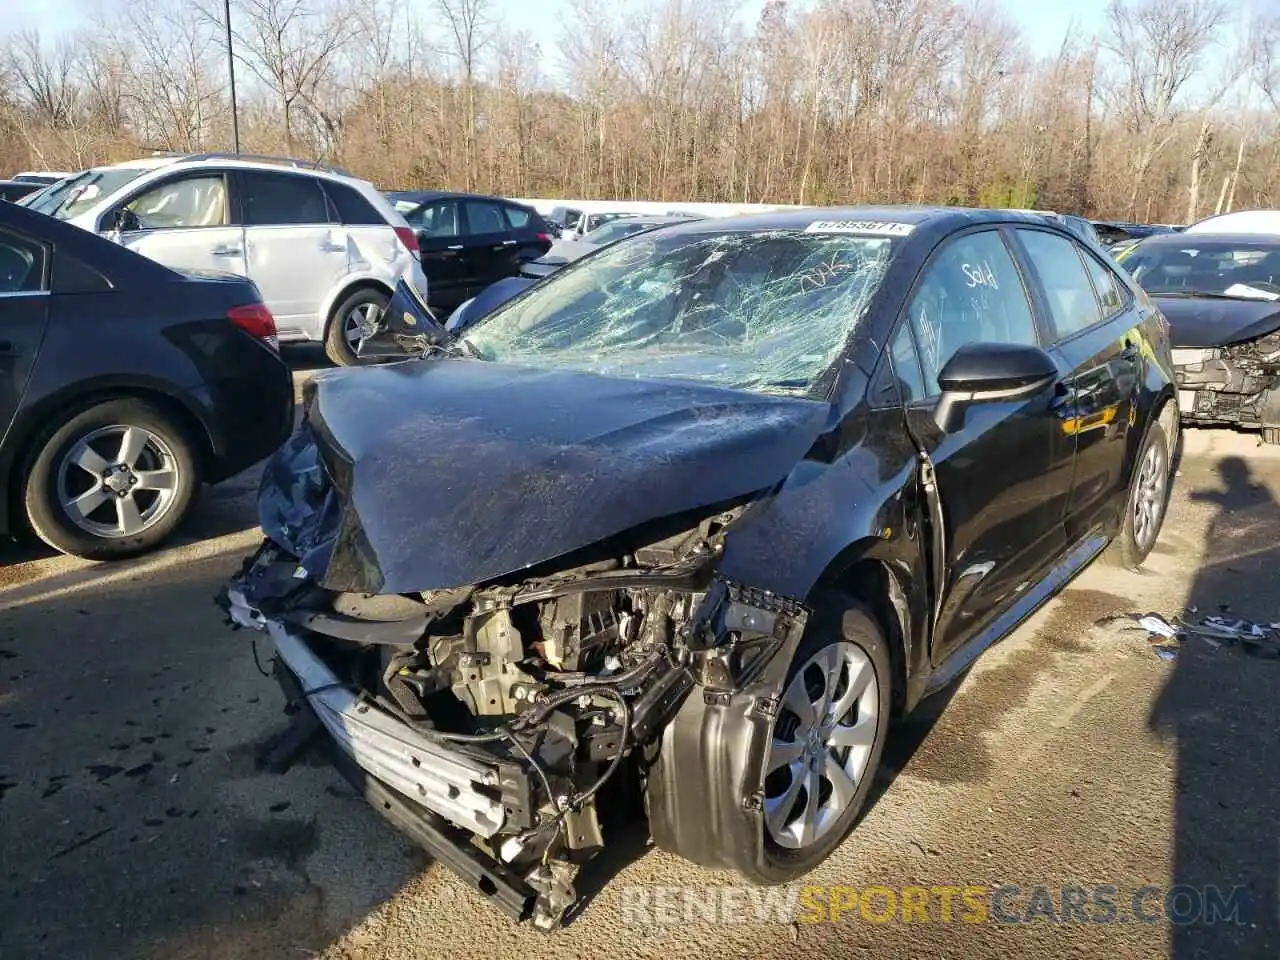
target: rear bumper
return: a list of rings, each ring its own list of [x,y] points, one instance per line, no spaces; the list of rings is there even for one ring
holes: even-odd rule
[[[204,385],[192,393],[209,435],[212,456],[206,466],[206,482],[215,483],[233,476],[270,456],[291,434],[294,424],[295,403],[292,375],[283,361],[273,355],[268,362],[257,365],[244,376]]]

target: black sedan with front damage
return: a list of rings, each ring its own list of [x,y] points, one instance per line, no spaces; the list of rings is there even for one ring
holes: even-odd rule
[[[434,336],[419,360],[319,375],[306,389],[304,426],[267,467],[258,503],[266,540],[221,597],[233,623],[268,632],[295,722],[270,755],[277,768],[318,731],[342,771],[384,815],[511,915],[554,928],[575,903],[574,871],[605,844],[622,812],[645,817],[658,847],[769,884],[803,875],[840,845],[866,801],[891,720],[949,682],[1106,548],[1119,564],[1138,565],[1155,543],[1165,511],[1176,426],[1167,331],[1154,304],[1097,249],[1051,221],[1012,212],[870,207],[696,222],[626,239],[515,295],[451,339]]]
[[[1183,423],[1236,426],[1260,431],[1264,443],[1280,444],[1280,239],[1254,235],[1176,234],[1147,239],[1123,258],[1122,264],[1155,300],[1170,324],[1180,413]]]

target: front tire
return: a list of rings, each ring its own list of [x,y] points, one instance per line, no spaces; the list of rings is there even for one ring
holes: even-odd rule
[[[389,296],[383,291],[369,286],[355,291],[343,299],[334,310],[326,327],[325,351],[330,361],[339,366],[348,366],[366,364],[370,361],[359,356],[360,346],[381,318],[389,302]]]
[[[888,645],[879,626],[863,605],[840,593],[823,594],[793,660],[779,703],[764,769],[763,842],[767,876],[751,878],[771,883],[786,882],[805,874],[825,859],[844,841],[865,805],[880,763],[890,718],[892,677]]]
[[[91,560],[123,559],[151,551],[164,541],[188,515],[201,485],[199,457],[184,430],[162,411],[143,401],[129,398],[106,401],[81,411],[40,439],[24,485],[24,502],[30,526],[41,539],[58,551]]]
[[[1160,421],[1153,421],[1137,457],[1131,478],[1120,531],[1107,552],[1107,556],[1112,565],[1128,569],[1137,569],[1145,560],[1155,546],[1165,517],[1171,485],[1170,455],[1165,431]]]

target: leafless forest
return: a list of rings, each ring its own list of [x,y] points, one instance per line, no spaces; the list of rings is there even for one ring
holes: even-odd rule
[[[1115,0],[1098,35],[1066,35],[1054,56],[1036,58],[996,0],[772,0],[755,23],[744,20],[728,0],[579,0],[550,50],[505,27],[491,0],[232,0],[242,149],[326,158],[386,188],[447,187],[520,195],[789,203],[925,202],[1044,207],[1101,216],[1181,223],[1220,209],[1280,205],[1280,17],[1271,3],[1246,12],[1224,0]],[[222,0],[117,0],[86,28],[52,37],[19,31],[0,41],[0,168],[75,168],[156,150],[229,150],[231,129]]]

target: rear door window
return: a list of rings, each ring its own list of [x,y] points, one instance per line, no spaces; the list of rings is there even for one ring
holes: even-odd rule
[[[948,242],[926,267],[908,308],[909,318],[919,349],[926,396],[939,395],[938,374],[959,348],[975,341],[1033,345],[1039,343],[1033,315],[1019,271],[999,232],[988,230],[961,236]]]
[[[316,224],[326,224],[330,222],[329,208],[324,191],[316,178],[286,174],[252,171],[245,171],[240,174],[243,191],[242,202],[246,226],[270,226]]]
[[[1078,251],[1077,244],[1065,237],[1044,231],[1018,228],[1016,232],[1026,250],[1035,272],[1039,278],[1048,302],[1051,318],[1059,338],[1071,336],[1100,322],[1102,315],[1090,280]]]
[[[467,235],[475,236],[497,234],[502,234],[507,232],[506,222],[503,217],[502,207],[497,204],[480,201],[466,201],[464,205],[466,230]]]

